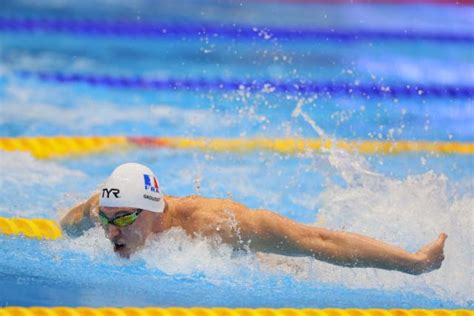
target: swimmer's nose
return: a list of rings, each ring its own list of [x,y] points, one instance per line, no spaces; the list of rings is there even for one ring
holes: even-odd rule
[[[108,239],[113,240],[121,234],[120,229],[114,225],[109,225],[105,228],[106,232],[106,235]]]

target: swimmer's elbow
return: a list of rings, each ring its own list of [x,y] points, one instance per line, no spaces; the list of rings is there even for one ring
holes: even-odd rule
[[[63,233],[68,236],[71,237],[78,237],[84,234],[84,232],[94,227],[95,227],[95,223],[89,218],[91,217],[83,217],[81,221],[77,222],[69,222],[63,218],[60,222],[60,226]]]
[[[95,225],[91,218],[89,209],[87,207],[87,201],[86,203],[82,203],[72,209],[60,219],[59,223],[62,230],[67,235],[73,237],[81,236],[83,232],[95,226]]]

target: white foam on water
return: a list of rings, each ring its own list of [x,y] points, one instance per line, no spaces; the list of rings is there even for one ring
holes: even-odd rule
[[[208,238],[200,236],[191,237],[186,235],[185,231],[179,228],[173,228],[166,232],[149,239],[145,248],[136,254],[135,257],[144,260],[149,268],[156,268],[168,274],[181,274],[190,275],[198,273],[204,275],[208,281],[215,283],[227,280],[237,274],[245,267],[246,270],[255,270],[252,256],[240,256],[236,257],[231,246],[222,243],[218,237]]]
[[[5,88],[7,98],[0,108],[0,124],[7,124],[12,122],[18,123],[37,124],[48,124],[64,131],[75,132],[84,132],[90,134],[91,129],[111,126],[122,123],[128,123],[147,122],[154,125],[172,125],[186,130],[197,128],[203,132],[209,132],[231,127],[239,124],[238,117],[228,114],[216,113],[211,109],[184,109],[180,106],[165,104],[124,104],[118,105],[113,102],[108,102],[88,96],[76,97],[72,98],[71,92],[66,87],[56,86],[46,86],[42,89],[18,83],[14,81],[8,83]],[[50,96],[62,95],[60,102]],[[19,107],[28,108],[28,111],[17,112]]]
[[[66,251],[70,251],[82,253],[94,260],[98,260],[106,258],[113,258],[115,255],[112,244],[105,236],[104,230],[100,227],[96,226],[84,232],[84,234],[76,238],[68,238],[61,240],[48,243],[44,245],[51,251],[58,253],[62,253]],[[116,262],[120,262],[118,259]]]
[[[68,238],[58,241],[51,242],[44,245],[49,251],[59,256],[65,253],[70,252],[82,254],[95,261],[99,261],[114,265],[134,265],[144,262],[147,268],[152,271],[157,269],[163,273],[185,279],[204,278],[209,282],[216,285],[230,280],[244,270],[246,274],[259,272],[253,255],[236,255],[231,246],[221,243],[218,238],[206,238],[199,236],[190,237],[186,235],[185,231],[179,228],[174,228],[158,235],[150,237],[142,248],[137,250],[129,259],[120,258],[114,253],[112,243],[106,238],[102,228],[96,225],[77,238]],[[245,278],[234,283],[244,284],[251,282],[252,278]]]
[[[21,184],[21,186],[33,187],[39,185],[43,185],[54,186],[61,182],[68,177],[81,177],[86,176],[81,172],[76,170],[72,170],[64,167],[57,162],[44,160],[38,160],[32,157],[30,153],[17,151],[15,152],[6,152],[2,151],[0,162],[0,170],[3,170],[0,180],[0,187],[8,185]]]
[[[103,102],[98,102],[91,100],[85,100],[83,104],[79,107],[71,107],[66,108],[46,103],[37,103],[28,105],[29,110],[24,112],[20,116],[18,113],[18,108],[11,103],[6,104],[0,108],[0,124],[5,124],[13,121],[17,123],[40,123],[53,125],[64,130],[68,130],[74,132],[86,132],[93,128],[97,128],[117,124],[128,122],[152,122],[157,125],[162,124],[182,125],[185,124],[189,128],[198,127],[203,131],[210,131],[231,126],[233,123],[230,117],[218,117],[209,110],[185,110],[173,106],[162,104],[147,106],[130,106],[125,108],[119,107],[111,103]]]
[[[470,196],[452,198],[447,177],[432,171],[424,174],[408,176],[404,181],[385,177],[375,180],[369,177],[360,177],[358,183],[351,183],[345,188],[332,184],[319,196],[321,208],[318,217],[318,223],[322,223],[325,227],[338,230],[345,230],[359,233],[400,246],[413,252],[436,238],[440,232],[446,232],[449,236],[445,248],[445,260],[441,269],[417,277],[382,271],[366,271],[358,269],[348,272],[343,269],[326,268],[320,279],[326,281],[339,282],[351,287],[379,287],[382,283],[384,288],[411,290],[428,295],[431,290],[443,299],[450,299],[464,303],[473,299],[472,290],[473,271],[472,266],[473,252],[472,217],[474,198]]]
[[[92,72],[100,67],[96,61],[87,57],[76,56],[73,58],[68,54],[63,54],[50,51],[46,52],[42,52],[40,51],[33,54],[20,50],[14,50],[16,51],[9,50],[9,55],[5,54],[4,60],[5,64],[4,65],[5,69],[26,69],[31,71],[35,70],[54,69],[66,69],[70,72],[80,71],[85,72]]]
[[[393,55],[390,62],[387,62],[387,56],[384,55],[384,60],[378,60],[373,58],[360,60],[360,67],[370,73],[375,75],[380,78],[396,76],[408,82],[433,82],[441,84],[464,84],[468,82],[474,82],[474,65],[469,61],[462,62],[458,60],[451,62],[445,60],[425,59],[412,60],[408,58],[394,57]]]
[[[23,152],[2,152],[0,156],[0,190],[2,193],[2,197],[0,205],[0,210],[7,213],[11,216],[19,216],[21,217],[36,216],[38,204],[45,204],[40,202],[51,202],[51,196],[56,190],[58,186],[67,184],[72,179],[84,179],[85,175],[83,172],[64,167],[59,162],[42,160],[38,160],[32,157],[29,153]],[[53,209],[53,204],[48,207]]]

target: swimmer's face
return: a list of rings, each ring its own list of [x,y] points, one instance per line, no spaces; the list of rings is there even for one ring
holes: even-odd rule
[[[106,236],[112,243],[114,247],[114,250],[119,256],[127,258],[138,248],[142,246],[152,231],[151,226],[152,221],[151,216],[151,212],[143,210],[138,210],[133,208],[101,207],[100,211],[109,221],[113,221],[113,219],[123,216],[132,215],[129,217],[134,218],[136,215],[136,220],[132,223],[123,227],[118,226],[107,222],[106,220],[101,224],[104,229]]]

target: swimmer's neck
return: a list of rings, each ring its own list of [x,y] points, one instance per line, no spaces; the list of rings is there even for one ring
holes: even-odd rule
[[[154,213],[155,217],[153,222],[152,231],[155,234],[157,234],[165,231],[169,229],[173,226],[173,214],[172,207],[171,207],[166,199],[164,199],[165,207],[163,211],[163,213]]]

